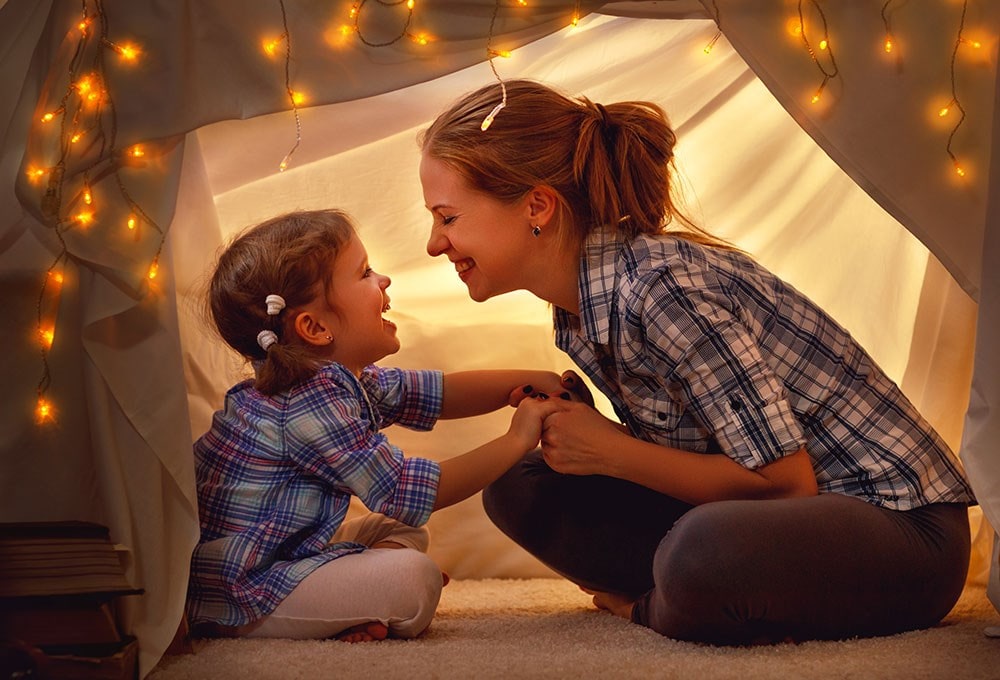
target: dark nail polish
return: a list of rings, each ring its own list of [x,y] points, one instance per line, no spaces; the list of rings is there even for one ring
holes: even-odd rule
[[[527,394],[531,393],[534,389],[531,385],[527,385],[523,387],[523,391],[526,395]]]
[[[564,392],[559,395],[561,399],[566,400],[571,400],[571,396],[568,392]]]

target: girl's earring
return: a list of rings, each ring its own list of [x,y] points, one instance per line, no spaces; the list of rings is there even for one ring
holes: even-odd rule
[[[532,227],[531,232],[534,237],[538,237],[541,233],[541,229],[539,225],[532,225]]]
[[[325,338],[327,341],[331,341],[331,343],[333,339],[331,335],[326,335]]]

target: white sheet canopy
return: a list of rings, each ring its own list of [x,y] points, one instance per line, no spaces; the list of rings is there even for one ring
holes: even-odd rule
[[[971,579],[998,581],[991,526],[1000,526],[1000,370],[995,354],[1000,328],[1000,170],[990,167],[1000,150],[996,57],[1000,3],[984,0],[925,3],[697,0],[615,3],[558,1],[418,0],[407,31],[435,38],[424,47],[405,37],[381,48],[364,45],[397,37],[408,13],[401,5],[362,2],[361,33],[340,34],[351,4],[293,0],[246,3],[230,0],[102,1],[0,0],[2,175],[0,239],[4,397],[0,521],[82,519],[103,522],[130,552],[129,578],[147,591],[127,611],[140,643],[143,676],[155,665],[181,619],[189,553],[199,532],[190,447],[244,368],[205,327],[200,290],[218,247],[240,228],[290,209],[338,206],[354,215],[375,266],[392,277],[393,307],[404,349],[390,363],[450,370],[507,366],[566,369],[570,362],[552,346],[549,309],[524,293],[473,304],[447,264],[427,257],[424,246],[429,222],[418,185],[416,136],[449,101],[497,77],[485,61],[487,45],[513,54],[493,61],[499,76],[536,78],[598,101],[649,99],[665,107],[679,135],[678,158],[690,212],[711,230],[738,243],[826,308],[862,342],[953,446],[967,470],[982,507],[969,511],[976,542]],[[455,578],[547,575],[548,571],[499,534],[474,498],[434,515],[432,555]],[[389,437],[410,455],[449,458],[503,431],[508,414],[501,413],[415,433],[393,428]],[[79,79],[93,72],[103,106],[67,116],[86,95]],[[800,4],[818,63],[794,33]],[[288,29],[273,58],[260,49],[263,38],[283,35],[282,9]],[[285,89],[286,47],[289,85],[309,98],[292,112]],[[37,397],[50,401],[55,417],[36,423]],[[136,63],[124,66],[118,57],[130,42],[142,50]],[[831,51],[837,67],[816,105],[809,100],[831,68]],[[53,181],[61,149],[67,149],[61,183]],[[53,331],[51,347],[43,353],[38,328]],[[887,26],[895,40],[892,54],[882,48]],[[818,48],[824,20],[829,47]],[[76,216],[87,209],[95,214],[85,225]],[[294,146],[286,172],[277,167]]]

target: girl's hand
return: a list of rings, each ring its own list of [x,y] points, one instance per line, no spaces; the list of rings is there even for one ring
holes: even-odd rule
[[[556,412],[569,402],[558,399],[549,398],[548,395],[542,394],[534,398],[522,398],[513,417],[507,434],[514,437],[523,444],[525,452],[535,448],[541,439],[543,424],[548,416]]]
[[[593,398],[580,376],[574,370],[567,370],[559,377],[553,372],[550,379],[539,381],[535,384],[525,385],[516,388],[510,393],[508,403],[512,406],[516,406],[527,397],[536,397],[541,394],[546,394],[551,398],[581,402],[594,406]]]
[[[566,474],[584,475],[595,474],[609,474],[608,464],[616,447],[616,439],[631,436],[624,433],[620,425],[608,419],[595,409],[582,403],[573,403],[561,400],[560,408],[546,416],[541,441],[544,461],[555,471]]]

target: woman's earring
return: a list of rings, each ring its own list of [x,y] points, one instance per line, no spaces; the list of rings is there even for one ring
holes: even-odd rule
[[[532,227],[531,231],[532,235],[536,237],[540,236],[541,232],[541,229],[539,225],[532,225]]]

